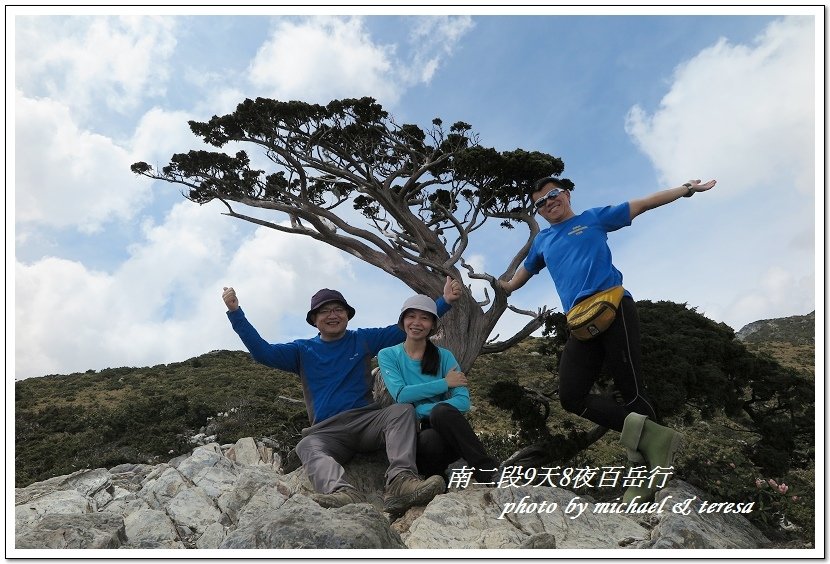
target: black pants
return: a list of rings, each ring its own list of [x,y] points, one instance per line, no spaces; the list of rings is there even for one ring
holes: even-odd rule
[[[443,475],[449,465],[460,458],[464,459],[468,466],[476,469],[473,473],[473,477],[480,482],[492,481],[493,475],[498,466],[498,462],[486,454],[484,446],[475,434],[465,416],[454,406],[444,403],[439,403],[432,409],[429,419],[421,421],[421,430],[418,435],[416,460],[419,472],[427,476],[438,474]]]
[[[656,419],[657,415],[653,403],[646,393],[640,371],[641,366],[639,320],[635,304],[632,298],[624,296],[615,321],[605,332],[588,341],[581,341],[570,335],[564,348],[559,367],[559,384],[560,401],[563,408],[602,426],[618,431],[622,430],[625,417],[632,411]],[[619,404],[611,395],[601,395],[589,393],[605,361],[615,384],[623,399],[623,405]]]

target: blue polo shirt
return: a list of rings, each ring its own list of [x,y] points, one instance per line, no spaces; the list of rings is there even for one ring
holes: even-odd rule
[[[545,266],[550,273],[565,312],[571,309],[575,303],[600,291],[622,284],[623,276],[613,265],[611,251],[607,242],[607,234],[631,224],[629,203],[589,209],[563,222],[551,225],[537,234],[533,241],[528,255],[523,266],[532,275],[538,274]]]

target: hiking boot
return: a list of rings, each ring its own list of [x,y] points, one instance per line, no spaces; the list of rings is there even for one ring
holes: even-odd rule
[[[503,473],[503,467],[494,458],[488,458],[477,466],[473,473],[473,477],[477,483],[487,487],[497,487]]]
[[[400,515],[412,506],[423,506],[427,504],[437,495],[445,491],[445,481],[440,475],[434,475],[425,480],[421,479],[411,472],[405,471],[399,473],[385,489],[384,496],[384,511],[394,515]]]
[[[341,507],[348,504],[355,503],[366,503],[367,501],[359,491],[352,487],[343,487],[329,494],[314,494],[311,498],[323,508],[334,508]]]

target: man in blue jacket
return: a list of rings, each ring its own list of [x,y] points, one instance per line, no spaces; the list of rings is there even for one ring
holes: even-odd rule
[[[338,507],[351,503],[365,502],[363,495],[345,480],[343,465],[358,452],[369,452],[385,447],[389,462],[384,495],[384,510],[394,515],[401,514],[413,506],[426,504],[445,489],[443,478],[436,475],[424,480],[417,475],[416,456],[417,430],[412,404],[395,404],[382,408],[372,400],[371,360],[382,349],[403,342],[406,334],[395,324],[381,328],[348,330],[347,325],[356,312],[338,290],[322,289],[312,296],[306,321],[320,331],[316,337],[279,344],[268,344],[246,318],[233,288],[224,288],[223,297],[232,326],[256,361],[271,367],[298,374],[302,383],[304,398],[311,426],[302,430],[302,438],[295,449],[316,492],[315,499],[322,507]],[[442,297],[435,301],[440,315],[446,313],[461,293],[460,283],[447,277]]]

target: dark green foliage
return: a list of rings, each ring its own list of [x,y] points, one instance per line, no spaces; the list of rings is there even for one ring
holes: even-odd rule
[[[749,501],[766,496],[776,502],[753,516],[754,521],[767,522],[785,515],[812,533],[812,514],[804,508],[810,505],[811,489],[805,486],[798,486],[801,503],[795,503],[779,492],[759,490],[755,479],[775,477],[778,483],[802,483],[801,473],[813,467],[815,456],[815,426],[814,391],[810,367],[800,370],[783,366],[769,356],[753,354],[737,339],[731,328],[708,319],[686,305],[663,301],[638,301],[643,373],[649,394],[656,403],[664,422],[683,431],[689,442],[680,461],[678,476],[710,493],[718,501]],[[568,335],[564,315],[558,314],[548,319],[542,351],[557,360]],[[597,387],[604,389],[611,385],[609,376],[602,372]],[[556,433],[568,426],[558,417],[556,425],[547,425]],[[567,457],[567,449],[559,449],[556,456]],[[530,420],[529,426],[535,430],[539,426]],[[548,450],[559,447],[552,442]]]
[[[708,419],[720,412],[749,425],[759,438],[747,446],[747,452],[764,472],[781,475],[793,464],[800,465],[813,458],[813,386],[803,374],[783,367],[773,360],[754,355],[736,338],[733,330],[724,324],[712,321],[683,304],[664,301],[653,302],[644,300],[637,303],[640,322],[642,369],[646,386],[662,417],[684,416],[690,406],[699,411],[701,418]],[[568,334],[563,317],[553,316],[546,331],[553,333],[548,352],[560,351]],[[610,379],[604,373],[599,385],[610,385]]]
[[[520,423],[519,439],[527,444],[547,437],[546,419],[549,412],[548,406],[542,403],[525,393],[523,389],[515,383],[503,381],[499,381],[492,386],[488,394],[488,400],[494,405],[511,413],[511,419]]]
[[[189,199],[202,204],[216,198],[235,201],[280,203],[298,209],[309,205],[335,208],[359,187],[366,196],[354,196],[352,205],[370,218],[381,218],[382,210],[405,209],[424,199],[434,205],[424,221],[435,229],[451,226],[444,211],[457,212],[462,199],[472,203],[483,212],[501,218],[506,228],[527,218],[527,190],[539,177],[561,174],[565,166],[561,159],[541,152],[519,149],[503,152],[480,146],[470,124],[458,120],[445,131],[442,120],[435,118],[428,131],[414,124],[397,124],[373,98],[335,100],[324,106],[297,101],[285,102],[266,98],[246,99],[230,115],[214,116],[206,122],[188,121],[191,131],[208,144],[220,148],[233,141],[249,143],[254,149],[263,151],[281,169],[271,173],[251,168],[249,155],[243,150],[232,156],[224,152],[197,150],[172,155],[170,163],[157,171],[143,161],[131,165],[133,173],[184,185]],[[396,196],[406,195],[405,200],[393,204],[389,191]],[[312,220],[299,209],[295,210],[302,218]],[[335,195],[335,203],[327,202],[327,196]],[[405,220],[398,211],[391,214]]]
[[[17,382],[15,388],[15,458],[17,486],[90,467],[111,467],[121,463],[168,460],[193,448],[187,439],[210,422],[219,444],[231,443],[245,436],[268,437],[283,446],[283,456],[295,445],[301,428],[308,423],[304,407],[281,400],[278,396],[302,398],[298,377],[255,364],[245,352],[218,351],[179,363],[148,368],[116,368],[81,374],[28,379]]]
[[[714,501],[740,502],[757,501],[759,509],[748,516],[772,537],[783,534],[776,524],[784,517],[801,528],[799,534],[810,540],[814,534],[815,391],[809,371],[782,367],[776,360],[749,352],[726,325],[714,323],[682,303],[639,301],[638,306],[641,324],[643,362],[649,391],[663,411],[664,423],[683,431],[688,442],[678,461],[678,477],[702,489]],[[298,378],[254,363],[246,352],[217,351],[176,364],[139,368],[122,367],[65,376],[55,375],[18,381],[15,386],[15,463],[17,487],[87,467],[111,467],[124,462],[161,462],[193,448],[185,439],[207,424],[222,445],[244,437],[270,437],[283,447],[281,454],[291,470],[299,465],[290,455],[307,420],[304,407],[278,397],[302,398]],[[548,465],[593,466],[626,464],[615,431],[600,437],[593,424],[561,410],[556,395],[558,356],[567,336],[562,313],[550,317],[546,338],[525,340],[506,352],[481,356],[469,374],[474,409],[468,416],[489,452],[501,460],[534,443],[542,446],[525,457]],[[593,496],[612,499],[622,491],[594,491]],[[552,413],[544,425],[545,399]],[[787,493],[775,488],[787,483]]]

